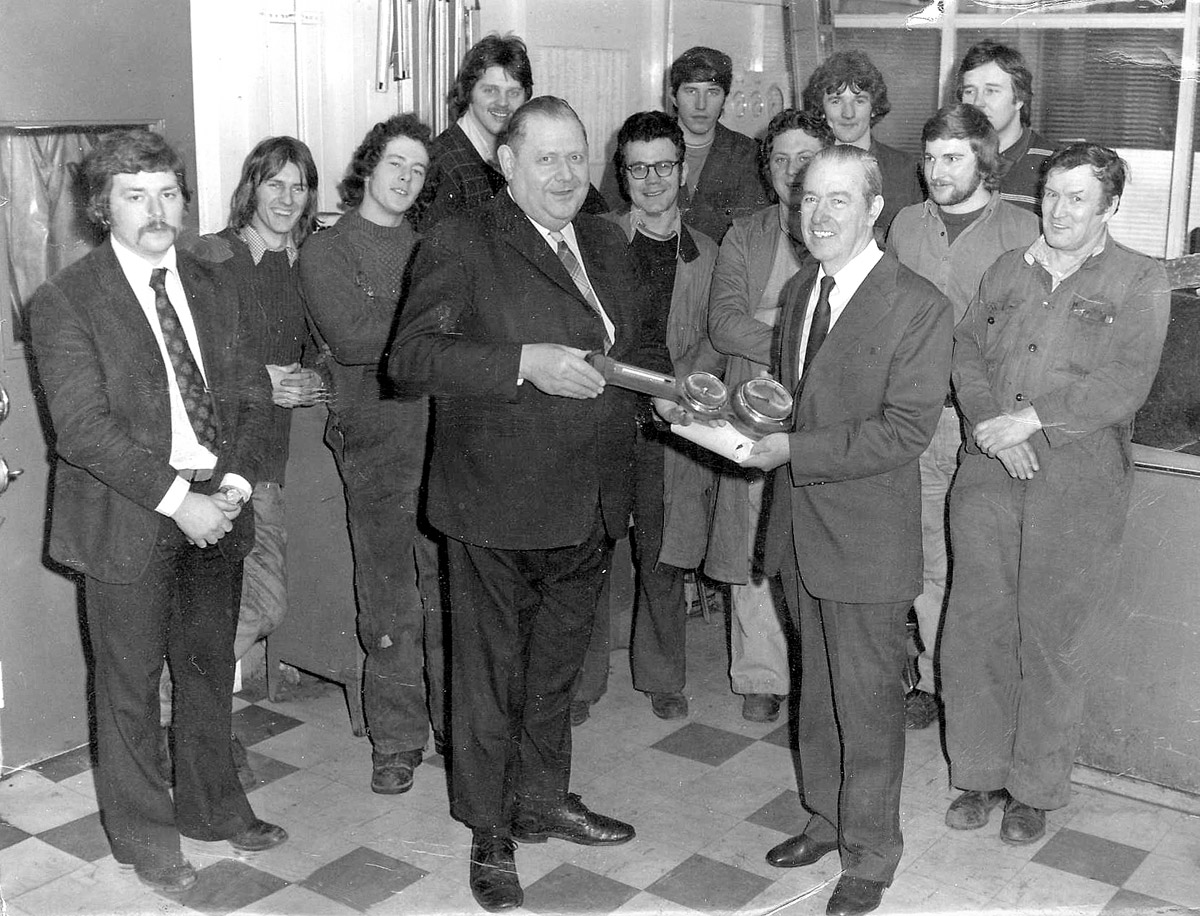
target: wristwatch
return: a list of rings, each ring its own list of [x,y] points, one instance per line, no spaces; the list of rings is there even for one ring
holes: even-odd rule
[[[241,489],[230,484],[227,484],[220,487],[216,492],[226,500],[239,507],[242,507],[250,500]]]

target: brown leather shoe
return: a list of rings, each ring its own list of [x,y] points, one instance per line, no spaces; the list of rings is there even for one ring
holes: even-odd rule
[[[883,882],[847,875],[843,875],[838,882],[828,903],[826,911],[827,916],[861,916],[874,910],[880,905],[883,894],[888,885]]]
[[[766,860],[770,865],[781,868],[803,867],[813,864],[829,853],[839,849],[837,841],[823,842],[815,840],[805,832],[785,840],[771,848],[766,855]]]
[[[400,794],[410,790],[414,781],[414,770],[422,762],[423,752],[420,748],[391,754],[382,754],[372,751],[372,765],[371,790],[378,794]]]
[[[514,854],[515,844],[510,838],[483,831],[474,831],[473,836],[469,874],[470,888],[476,901],[483,909],[492,912],[519,907],[523,904],[523,893],[515,867]]]
[[[613,818],[593,812],[586,807],[578,795],[572,793],[558,806],[534,810],[518,807],[513,817],[511,836],[519,843],[541,843],[552,837],[587,846],[618,845],[635,838],[635,830],[631,825]]]
[[[1045,835],[1046,825],[1046,811],[1030,806],[1010,797],[1006,805],[1000,831],[1000,840],[1011,845],[1025,845],[1038,841]]]
[[[229,839],[231,846],[240,851],[251,852],[263,851],[280,845],[288,839],[288,834],[282,827],[257,819],[247,827]]]
[[[1008,798],[1008,793],[1002,789],[984,791],[966,790],[952,802],[945,815],[945,823],[954,830],[971,830],[981,828],[987,824],[991,810]]]

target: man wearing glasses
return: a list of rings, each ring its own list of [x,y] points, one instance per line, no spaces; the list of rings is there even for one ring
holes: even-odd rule
[[[655,417],[647,401],[639,409],[635,456],[634,553],[640,591],[630,649],[634,687],[649,696],[653,713],[664,720],[687,716],[689,702],[684,694],[686,606],[684,596],[684,570],[697,567],[703,558],[708,528],[707,495],[713,476],[710,466]],[[606,216],[621,227],[629,241],[628,251],[652,309],[643,318],[642,333],[668,349],[676,376],[714,367],[717,357],[706,339],[705,316],[717,246],[707,235],[683,225],[679,205],[680,189],[687,179],[683,130],[664,112],[648,111],[630,115],[619,131],[614,163],[622,194],[630,203],[626,210]],[[609,618],[606,605],[599,608],[571,710],[575,725],[587,719],[588,707],[605,693],[609,648]]]

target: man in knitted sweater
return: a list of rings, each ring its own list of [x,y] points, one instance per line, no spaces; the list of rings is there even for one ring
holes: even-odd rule
[[[366,655],[364,670],[364,711],[373,748],[372,791],[393,795],[409,790],[429,734],[425,689],[426,656],[435,741],[442,736],[440,610],[424,615],[421,593],[437,594],[436,551],[417,530],[416,513],[424,463],[429,409],[427,397],[394,398],[381,386],[379,368],[400,301],[405,270],[418,238],[404,216],[420,193],[428,166],[429,128],[408,114],[375,124],[358,147],[339,189],[346,212],[332,228],[314,236],[306,246],[299,264],[310,322],[324,353],[333,388],[325,440],[333,452],[343,479],[354,562],[359,636]]]

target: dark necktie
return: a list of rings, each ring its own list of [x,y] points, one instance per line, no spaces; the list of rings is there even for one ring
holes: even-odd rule
[[[822,345],[828,333],[831,321],[830,294],[836,282],[832,276],[827,275],[821,278],[819,293],[810,328],[804,356],[801,382],[806,378],[812,361]]]
[[[208,450],[214,451],[216,431],[212,399],[165,288],[166,268],[154,268],[151,275],[150,285],[155,293],[155,305],[166,348],[189,421],[199,443]]]
[[[560,232],[554,231],[549,234],[557,244],[557,255],[566,268],[577,288],[588,304],[600,319],[605,331],[604,350],[607,354],[613,343],[604,321],[602,308],[579,262]]]

